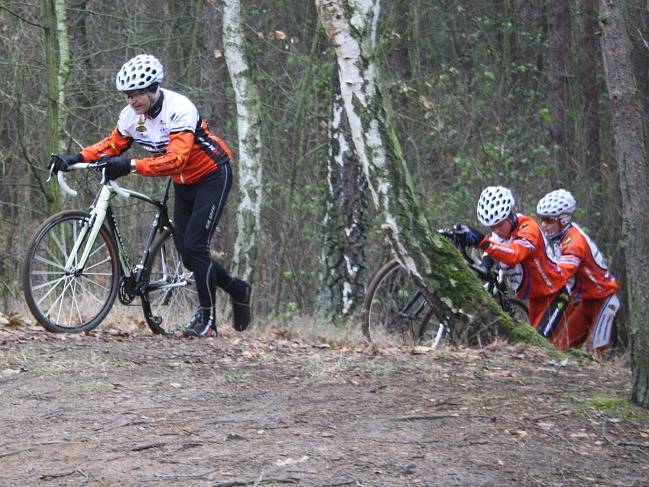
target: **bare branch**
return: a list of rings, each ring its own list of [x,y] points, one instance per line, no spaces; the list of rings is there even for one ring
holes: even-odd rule
[[[44,26],[26,19],[18,14],[5,7],[1,5],[0,6],[0,10],[3,10],[20,20],[28,24],[29,25],[43,29],[44,29]]]

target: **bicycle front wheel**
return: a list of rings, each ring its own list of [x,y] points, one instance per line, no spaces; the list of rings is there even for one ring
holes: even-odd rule
[[[434,327],[434,311],[423,295],[419,290],[406,270],[395,259],[388,262],[378,270],[369,284],[364,303],[365,316],[363,322],[363,332],[368,341],[376,343],[382,340],[396,341],[403,344],[412,345],[419,343],[424,336],[431,337],[431,345],[437,346],[442,339],[445,331],[444,325],[440,324]]]
[[[143,271],[142,304],[145,317],[147,324],[154,333],[172,335],[181,330],[199,308],[199,301],[194,280],[193,273],[185,268],[179,253],[175,245],[171,231],[167,230],[158,237],[152,246],[150,256]]]
[[[102,228],[93,243],[86,263],[82,268],[78,268],[78,260],[85,247],[90,231],[90,214],[79,211],[64,211],[54,215],[41,224],[28,248],[23,265],[23,291],[28,307],[38,322],[50,332],[84,332],[95,328],[107,315],[116,298],[120,277],[118,257],[114,240],[107,228]]]

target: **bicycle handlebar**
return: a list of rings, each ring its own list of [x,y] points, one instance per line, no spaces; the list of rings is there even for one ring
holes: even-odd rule
[[[444,228],[438,229],[438,233],[451,240],[453,244],[460,252],[467,263],[474,271],[480,275],[482,279],[488,282],[492,281],[498,281],[497,276],[494,275],[489,268],[485,267],[483,263],[479,263],[467,253],[467,247],[458,243],[454,237],[461,232],[453,228]]]
[[[96,163],[76,163],[69,166],[67,170],[91,169],[102,172],[102,183],[104,183],[111,187],[117,194],[125,198],[129,198],[130,193],[125,190],[114,180],[110,180],[106,182],[106,177],[103,170],[105,166],[101,164],[101,161]],[[77,196],[78,192],[70,187],[66,182],[63,171],[58,171],[56,174],[58,184],[65,193],[73,197]]]

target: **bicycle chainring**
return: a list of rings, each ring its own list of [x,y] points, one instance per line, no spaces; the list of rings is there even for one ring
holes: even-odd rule
[[[120,302],[125,305],[129,305],[134,299],[136,295],[134,281],[132,277],[123,276],[120,281],[118,296]]]

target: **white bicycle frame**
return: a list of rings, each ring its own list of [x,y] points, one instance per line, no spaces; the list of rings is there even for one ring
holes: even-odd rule
[[[83,270],[88,259],[96,239],[105,221],[110,201],[116,194],[125,198],[132,196],[132,195],[145,200],[153,202],[151,198],[141,193],[119,186],[114,180],[106,181],[105,174],[103,174],[102,187],[90,212],[91,217],[89,226],[84,226],[76,240],[65,265],[66,270]],[[57,180],[59,185],[65,193],[73,197],[77,196],[78,192],[70,187],[65,180],[63,171],[57,172]],[[77,163],[72,165],[68,169],[74,170],[87,169],[90,163]],[[90,233],[80,257],[78,257],[78,253],[83,242],[88,232]],[[130,269],[126,267],[124,269],[126,273],[130,273]]]

